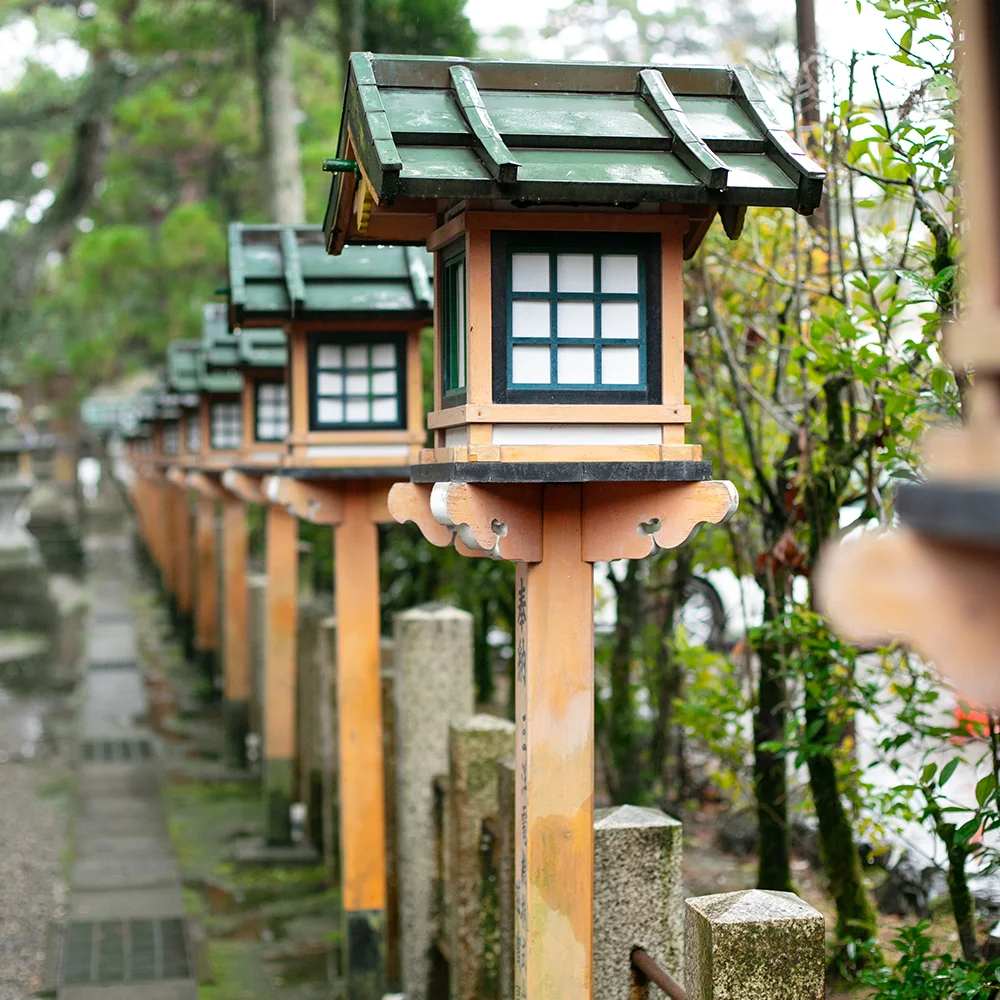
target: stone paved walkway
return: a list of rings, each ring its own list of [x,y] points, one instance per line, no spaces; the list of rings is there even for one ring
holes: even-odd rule
[[[123,538],[110,540],[90,555],[92,596],[87,671],[80,723],[80,755],[74,863],[58,1000],[196,1000],[197,992],[193,979],[176,977],[177,937],[184,911],[179,874],[168,838],[161,796],[161,767],[155,752],[155,736],[144,726],[147,706],[139,665],[134,628],[128,613],[127,596],[136,570]],[[89,977],[100,980],[100,985],[84,984]],[[90,955],[80,943],[92,942]]]

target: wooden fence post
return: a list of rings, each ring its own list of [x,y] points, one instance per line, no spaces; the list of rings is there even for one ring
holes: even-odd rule
[[[431,604],[405,611],[395,616],[397,796],[402,979],[407,1000],[427,1000],[437,930],[434,912],[434,890],[437,872],[435,833],[435,778],[448,772],[449,725],[474,713],[472,615],[450,606]]]
[[[823,1000],[825,971],[825,922],[821,913],[790,892],[748,890],[688,899],[685,904],[685,983],[688,1000],[762,1000]]]
[[[193,570],[193,550],[190,512],[187,489],[183,486],[176,486],[171,530],[173,538],[173,549],[177,589],[177,623],[186,659],[193,659],[194,649],[194,634],[193,621],[195,584]]]
[[[446,902],[450,965],[449,972],[451,1000],[485,1000],[499,996],[500,949],[499,944],[499,865],[493,862],[499,854],[496,820],[499,810],[498,787],[499,780],[498,761],[511,753],[514,747],[514,724],[504,719],[481,714],[451,726],[449,751],[450,867],[450,893]],[[488,834],[483,825],[489,820],[493,832]]]

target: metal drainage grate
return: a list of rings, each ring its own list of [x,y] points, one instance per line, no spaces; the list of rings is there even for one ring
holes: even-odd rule
[[[62,968],[62,985],[95,985],[189,978],[191,974],[184,920],[180,918],[151,920],[113,920],[97,922],[76,922],[69,924],[64,941]]]
[[[153,746],[150,740],[92,740],[82,741],[81,750],[83,760],[90,762],[133,762],[153,759],[154,754]]]
[[[109,661],[90,661],[88,665],[90,670],[102,670],[125,669],[132,670],[137,669],[138,665],[135,660],[113,660]]]

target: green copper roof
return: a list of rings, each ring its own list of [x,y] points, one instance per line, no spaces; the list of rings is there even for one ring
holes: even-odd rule
[[[234,334],[230,333],[226,317],[226,306],[220,303],[207,303],[203,309],[203,328],[200,375],[199,380],[201,391],[209,393],[240,393],[242,386],[242,377],[239,370],[239,338]]]
[[[636,203],[786,206],[808,215],[819,205],[825,174],[779,125],[746,66],[648,66],[607,63],[562,63],[381,55],[353,53],[336,156],[348,156],[348,128],[357,142],[356,155],[381,204],[400,198],[437,199],[493,198],[517,203],[558,202],[586,205],[627,205]],[[335,172],[325,228],[332,244],[337,205],[344,190],[353,191],[352,175]]]
[[[247,225],[238,223],[230,224],[228,246],[230,323],[235,329],[252,320],[272,320],[364,313],[423,313],[430,317],[432,306],[430,277],[433,258],[422,249],[410,247],[355,247],[334,259],[326,253],[322,229],[318,226]]]
[[[175,340],[167,344],[167,365],[166,376],[169,388],[178,393],[187,394],[196,394],[199,390],[201,342],[196,340]]]
[[[283,329],[275,329],[246,327],[241,329],[238,335],[240,363],[242,367],[259,368],[286,368],[288,361],[287,339]]]

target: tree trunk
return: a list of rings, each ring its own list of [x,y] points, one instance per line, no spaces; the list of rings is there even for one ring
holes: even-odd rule
[[[681,775],[684,769],[678,756],[684,751],[680,736],[673,723],[673,707],[683,688],[683,676],[674,653],[673,639],[675,620],[683,601],[684,588],[691,574],[692,550],[688,547],[677,551],[664,606],[660,640],[655,655],[656,698],[657,714],[651,750],[651,770],[661,778],[664,801],[678,801],[682,798]]]
[[[612,765],[609,769],[609,783],[612,796],[616,804],[635,803],[641,791],[641,770],[636,759],[634,709],[631,684],[631,670],[635,648],[635,639],[642,622],[640,567],[640,560],[630,560],[625,580],[615,584],[617,599],[617,620],[610,666],[611,694],[609,709],[608,739]]]
[[[362,51],[365,47],[364,43],[365,25],[365,0],[337,0],[338,16],[339,21],[338,40],[339,53],[343,69],[345,84],[348,75],[349,59],[352,52]]]
[[[255,43],[256,67],[261,115],[261,135],[264,158],[264,172],[271,222],[300,225],[305,222],[305,190],[302,176],[297,128],[298,111],[293,83],[290,33],[284,20],[275,15],[268,3],[262,2],[255,15]]]
[[[754,784],[759,830],[759,851],[758,888],[791,892],[790,845],[788,818],[788,796],[786,763],[784,756],[762,746],[768,743],[784,743],[786,739],[787,694],[784,674],[778,651],[767,642],[758,649],[759,666],[758,706],[754,717]],[[783,577],[774,581],[773,591],[765,600],[765,619],[771,621],[779,614],[784,595]]]
[[[967,881],[966,864],[969,853],[968,846],[955,843],[956,826],[946,821],[940,808],[929,795],[932,794],[925,791],[937,834],[945,845],[948,861],[948,868],[946,879],[949,891],[949,897],[964,957],[968,961],[977,963],[980,959],[980,950],[976,930],[974,902]]]
[[[796,0],[796,19],[799,68],[797,82],[797,91],[800,116],[803,125],[811,127],[819,123],[820,119],[818,72],[818,49],[815,4],[815,0]]]
[[[812,755],[808,764],[810,786],[819,827],[820,853],[830,893],[835,902],[837,911],[836,937],[839,945],[849,941],[864,942],[877,938],[876,917],[865,891],[860,858],[854,842],[854,832],[841,798],[831,746],[829,753]],[[827,727],[827,718],[823,708],[815,703],[806,707],[805,718],[808,731],[816,730],[813,740],[823,742]]]

